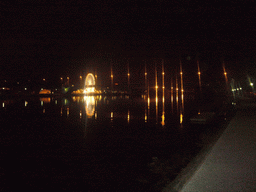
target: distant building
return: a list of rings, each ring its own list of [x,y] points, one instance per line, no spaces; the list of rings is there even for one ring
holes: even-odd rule
[[[39,94],[51,94],[51,90],[45,89],[41,89],[43,90],[40,90]]]

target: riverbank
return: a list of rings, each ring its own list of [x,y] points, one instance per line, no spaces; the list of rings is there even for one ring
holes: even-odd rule
[[[184,191],[198,191],[196,192],[205,191],[255,191],[256,188],[254,178],[256,174],[255,169],[256,165],[255,160],[255,138],[256,132],[254,128],[256,127],[256,112],[256,103],[253,99],[241,98],[238,101],[236,106],[237,112],[228,125],[224,132],[219,134],[219,136],[197,155],[189,165],[181,172],[177,178],[166,187],[163,191],[167,192]]]

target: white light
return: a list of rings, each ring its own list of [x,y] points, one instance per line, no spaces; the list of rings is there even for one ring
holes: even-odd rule
[[[3,109],[5,107],[5,103],[3,101],[2,105]]]
[[[43,90],[43,88],[40,89]]]
[[[241,90],[242,90],[241,86],[240,89]]]
[[[85,91],[84,89],[84,93],[91,93],[95,92],[95,87],[87,87]]]
[[[26,90],[27,90],[27,88],[23,88]]]
[[[250,83],[251,86],[253,86],[253,83]]]
[[[239,88],[236,89],[239,90]]]
[[[43,101],[41,101],[41,106],[43,106]]]
[[[28,102],[26,100],[25,103],[25,108],[27,106]]]

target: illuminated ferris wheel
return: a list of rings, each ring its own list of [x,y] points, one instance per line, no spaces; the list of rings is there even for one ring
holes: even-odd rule
[[[85,80],[85,93],[91,93],[95,92],[95,78],[93,74],[92,73],[88,73]]]

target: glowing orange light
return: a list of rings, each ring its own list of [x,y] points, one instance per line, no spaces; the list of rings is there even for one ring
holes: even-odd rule
[[[60,79],[63,80],[62,76]]]
[[[184,73],[180,72],[181,75]]]
[[[50,103],[51,102],[51,98],[49,97],[45,97],[47,98],[43,97],[39,99],[41,100],[40,101],[44,103]]]
[[[69,77],[66,78],[69,80]]]
[[[183,120],[183,114],[181,112],[180,117],[180,124],[182,124]]]
[[[165,89],[164,85],[162,88]]]
[[[111,78],[113,78],[113,75],[111,75]]]
[[[148,73],[145,73],[145,77],[147,74]]]
[[[198,76],[199,75],[202,73],[198,72]]]
[[[80,76],[80,79],[82,79],[82,76]]]
[[[163,111],[162,116],[162,120],[161,125],[164,126],[165,124],[165,113]]]
[[[130,76],[130,73],[128,73],[128,76]]]
[[[227,75],[227,72],[224,72],[224,75]]]
[[[42,80],[45,81],[45,79]]]
[[[164,73],[163,71],[162,75],[166,74]]]

